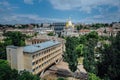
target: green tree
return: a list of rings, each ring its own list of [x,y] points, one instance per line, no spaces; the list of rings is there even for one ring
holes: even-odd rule
[[[77,37],[67,37],[66,40],[66,45],[65,43],[66,47],[66,50],[65,57],[64,57],[68,63],[69,65],[70,70],[73,72],[75,72],[77,68],[78,63],[77,58],[78,57],[75,50],[76,46],[80,43],[79,42]]]
[[[83,62],[84,67],[88,72],[92,73],[97,74],[97,64],[95,60],[95,55],[94,51],[95,47],[97,44],[99,38],[97,32],[94,32],[94,31],[86,35],[87,43],[86,41],[85,46],[83,50],[84,59]]]
[[[5,49],[6,51],[4,43],[1,43],[0,41],[0,59],[6,59],[6,58]]]
[[[79,44],[76,48],[75,50],[77,55],[78,55],[78,57],[84,56],[83,55],[83,44]]]
[[[54,32],[51,32],[46,35],[50,36],[54,36],[55,35]]]
[[[36,32],[35,31],[34,36],[37,36],[38,34],[38,32]]]
[[[19,74],[17,70],[9,68],[11,67],[9,66],[7,61],[5,60],[1,60],[0,58],[0,80],[40,80],[39,76],[35,75],[33,75],[32,73],[25,71],[21,71]]]
[[[89,73],[89,75],[88,80],[102,80],[94,74],[93,73]]]
[[[82,54],[84,54],[84,58],[83,63],[84,67],[86,70],[87,71],[91,73],[97,74],[95,73],[97,73],[96,64],[94,53],[94,50],[95,44],[93,40],[90,40],[84,49],[84,53]]]
[[[0,60],[0,80],[9,80],[7,79],[12,80],[17,80],[18,74],[17,70],[12,70],[9,66],[7,61],[5,60]]]
[[[39,76],[35,75],[34,75],[31,73],[27,71],[21,71],[19,74],[18,80],[40,80]]]
[[[61,77],[56,80],[67,80]]]
[[[78,31],[84,27],[82,25],[78,25],[76,26],[75,26]]]
[[[102,56],[101,55],[102,60],[98,65],[98,75],[102,78],[106,78],[107,77],[111,80],[118,80],[120,75],[119,72],[120,74],[120,45],[119,47],[120,43],[120,32],[117,32],[119,33],[115,36],[117,37],[112,37],[111,40],[111,44],[109,45],[104,45],[104,47],[101,52]]]
[[[22,32],[15,31],[17,32],[7,32],[3,35],[7,37],[5,41],[8,42],[8,41],[12,41],[12,44],[15,46],[24,46],[25,45],[25,41],[26,35],[21,33]]]

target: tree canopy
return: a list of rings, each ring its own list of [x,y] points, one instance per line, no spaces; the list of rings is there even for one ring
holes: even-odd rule
[[[5,39],[6,42],[11,42],[11,44],[13,44],[15,46],[24,46],[25,45],[25,41],[26,35],[21,33],[21,32],[16,31],[14,32],[7,32],[3,35],[8,38]]]
[[[101,62],[99,62],[98,67],[98,75],[102,78],[106,78],[106,77],[112,80],[118,80],[120,75],[120,32],[117,32],[119,33],[115,36],[117,37],[113,37],[112,35],[111,44],[109,45],[104,45],[104,46],[103,50],[102,48],[100,52],[102,56],[101,57]]]
[[[0,58],[0,80],[40,80],[39,76],[35,75],[34,75],[31,73],[27,71],[21,71],[19,74],[17,70],[9,68],[11,67],[9,66],[7,61],[5,60],[1,60]]]
[[[66,61],[69,63],[69,67],[73,73],[74,72],[75,72],[77,68],[78,63],[77,59],[77,55],[76,54],[75,49],[78,43],[78,39],[76,37],[72,37],[71,39],[71,37],[67,37],[66,39],[67,43],[66,41],[66,48],[67,46],[65,56]]]

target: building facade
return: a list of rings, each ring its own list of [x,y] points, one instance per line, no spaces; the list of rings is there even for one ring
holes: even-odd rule
[[[79,35],[77,31],[76,29],[75,31],[74,25],[70,19],[66,22],[66,24],[63,31],[61,32],[61,36],[72,36],[70,37],[74,36],[78,37]]]
[[[55,33],[60,34],[61,34],[62,30],[63,31],[66,24],[65,22],[55,22],[57,23],[53,23],[52,26],[54,27]]]
[[[61,60],[62,60],[62,53],[63,55],[62,44],[60,42],[56,41],[48,41],[41,43],[27,46],[23,47],[9,46],[8,45],[6,49],[7,51],[7,58],[8,62],[12,69],[17,69],[18,71],[25,70],[26,70],[34,74],[41,74],[41,72],[42,72],[47,68],[52,65],[52,64],[57,63]]]

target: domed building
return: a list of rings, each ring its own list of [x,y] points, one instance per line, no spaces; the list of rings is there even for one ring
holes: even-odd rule
[[[79,36],[75,29],[74,30],[74,25],[70,19],[66,22],[66,23],[65,27],[63,31],[61,33],[62,36]]]
[[[73,25],[71,20],[68,20],[66,23],[66,29],[70,28],[74,28],[74,25]]]

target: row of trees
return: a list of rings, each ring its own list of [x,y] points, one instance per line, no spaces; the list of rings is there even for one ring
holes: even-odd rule
[[[30,27],[34,26],[32,27],[37,26],[39,25],[37,24],[22,24],[15,26],[16,25],[6,24],[2,25],[4,24],[0,24],[0,28],[4,29],[11,28],[23,29],[28,28],[31,26],[29,25],[33,25]]]
[[[100,23],[95,23],[97,24],[85,25],[77,25],[75,26],[77,30],[86,29],[97,29],[101,27],[110,27],[111,26],[112,28],[112,24],[104,23],[106,24]]]

